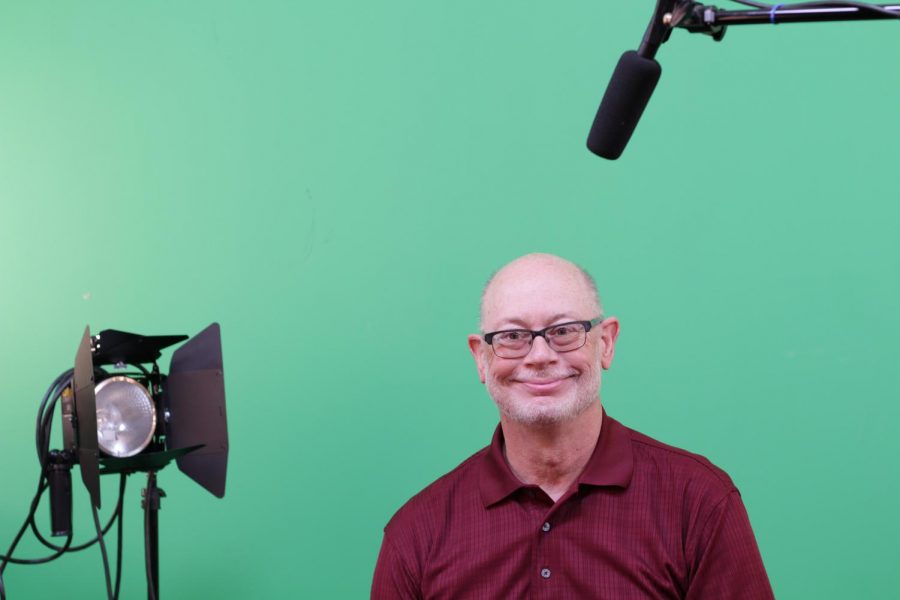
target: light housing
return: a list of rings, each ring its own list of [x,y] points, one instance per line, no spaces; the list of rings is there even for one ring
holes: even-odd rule
[[[63,403],[64,446],[74,454],[93,505],[101,506],[99,475],[113,473],[156,472],[176,459],[180,470],[217,497],[224,497],[228,452],[228,444],[220,325],[213,323],[193,338],[184,335],[148,336],[107,329],[92,337],[87,329],[77,351],[73,378],[74,408]],[[185,341],[173,354],[168,375],[160,372],[157,362],[163,349]],[[117,447],[116,435],[119,424],[126,427],[117,433],[129,436]],[[132,368],[137,370],[129,373],[113,372]],[[129,402],[117,394],[131,395]]]

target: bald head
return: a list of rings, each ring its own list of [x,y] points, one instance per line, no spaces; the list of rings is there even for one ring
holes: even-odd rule
[[[564,303],[580,307],[579,311],[586,314],[580,318],[590,319],[602,314],[602,306],[595,281],[587,271],[572,262],[551,254],[534,253],[520,257],[507,264],[493,274],[486,284],[481,297],[480,322],[482,330],[490,330],[499,326],[497,320],[516,312],[516,306],[524,300],[540,298],[545,299],[548,305],[559,303],[564,298]]]

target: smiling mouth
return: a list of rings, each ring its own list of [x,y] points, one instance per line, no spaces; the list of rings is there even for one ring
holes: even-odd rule
[[[516,382],[522,385],[528,390],[536,392],[551,392],[561,387],[570,379],[575,375],[569,375],[564,377],[554,378],[540,378],[516,380]]]

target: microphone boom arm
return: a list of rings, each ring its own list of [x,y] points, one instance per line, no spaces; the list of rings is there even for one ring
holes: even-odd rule
[[[673,26],[685,29],[692,33],[701,33],[711,35],[715,41],[720,41],[724,35],[725,28],[730,25],[773,24],[789,23],[894,19],[900,18],[900,4],[889,5],[854,2],[807,2],[774,5],[770,7],[751,10],[727,10],[712,6],[693,3],[688,14]]]

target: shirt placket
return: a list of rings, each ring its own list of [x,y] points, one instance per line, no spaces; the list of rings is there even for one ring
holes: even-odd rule
[[[561,581],[564,574],[564,567],[561,563],[560,547],[556,530],[565,511],[565,502],[571,494],[567,494],[554,504],[541,490],[535,493],[537,499],[534,506],[538,509],[533,520],[534,526],[532,559],[531,564],[531,590],[530,597],[534,600],[559,598]]]

